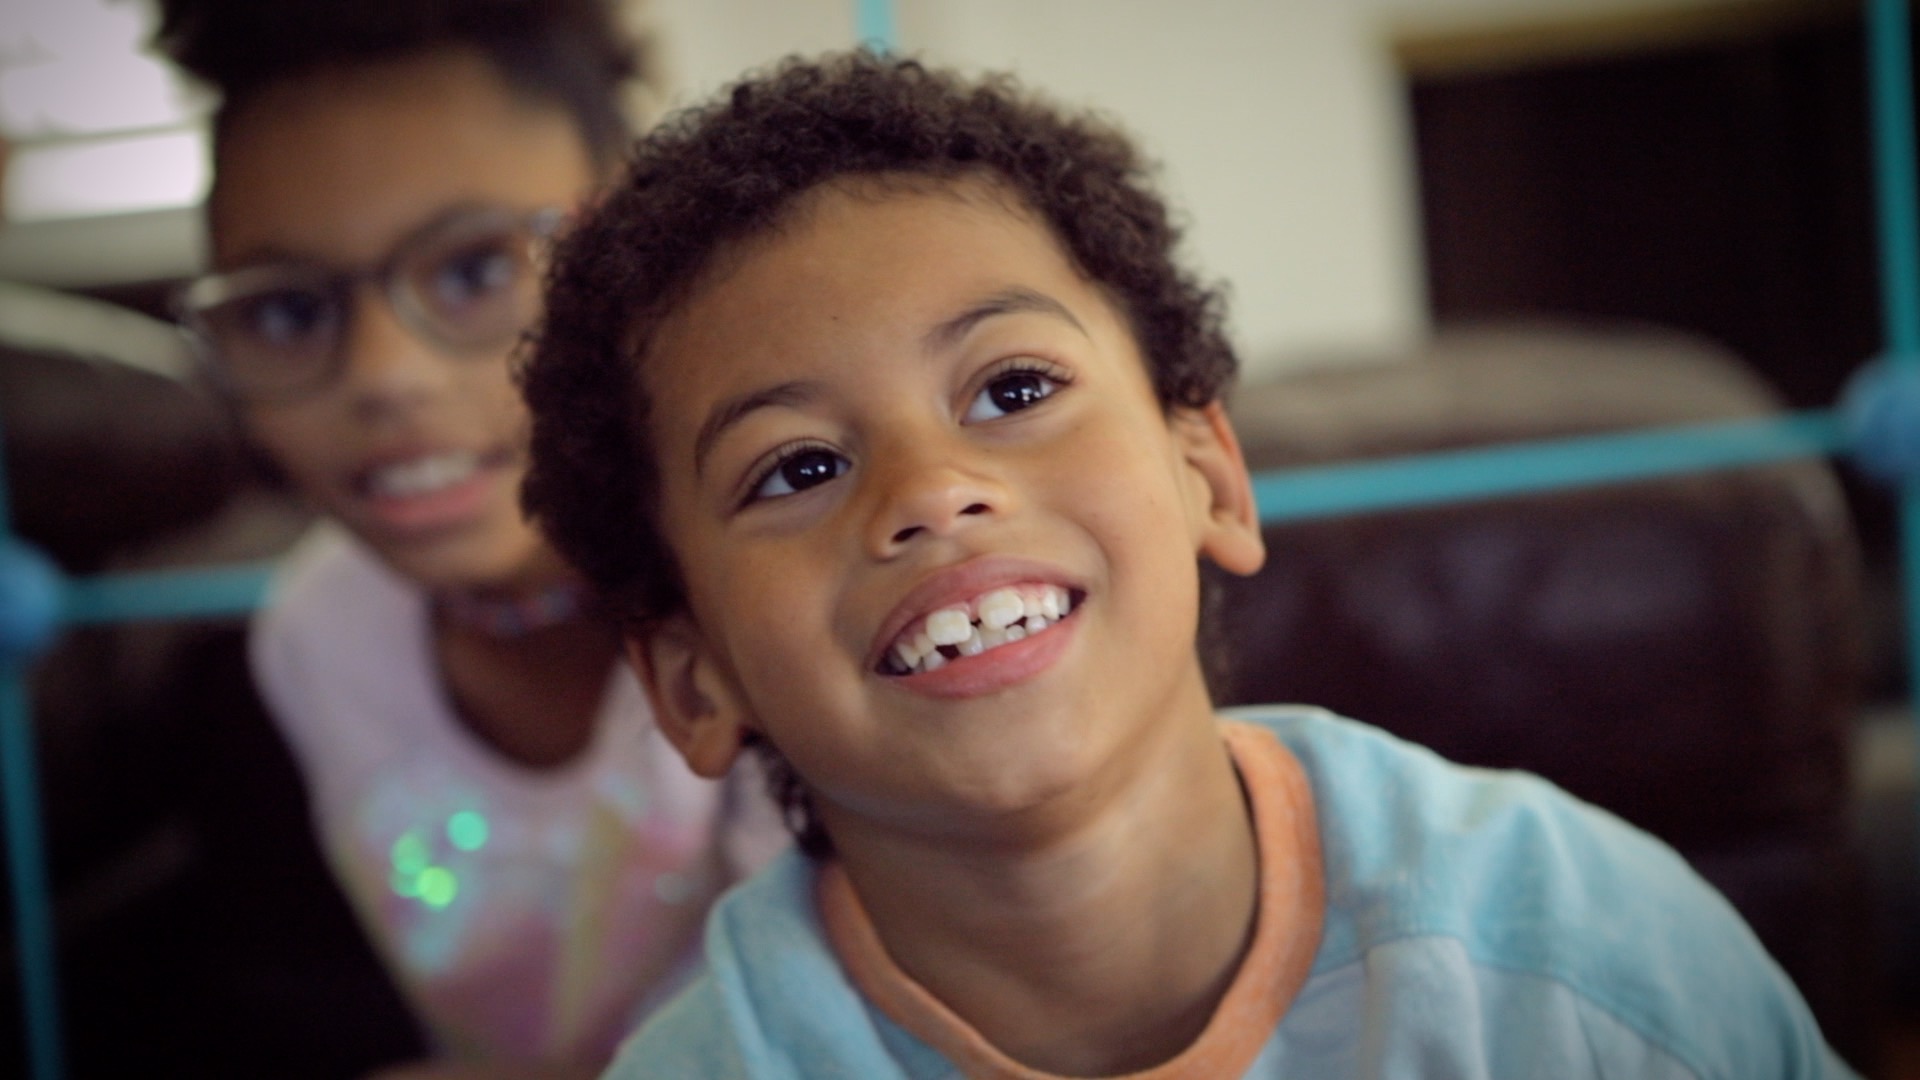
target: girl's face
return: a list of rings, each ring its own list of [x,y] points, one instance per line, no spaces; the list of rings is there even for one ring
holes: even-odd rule
[[[394,264],[431,305],[469,303],[515,269],[467,239],[483,222],[522,221],[544,209],[569,209],[587,193],[596,176],[591,157],[568,112],[516,96],[486,61],[463,50],[447,50],[376,65],[322,71],[276,84],[228,119],[218,150],[209,221],[214,268],[220,272],[270,266],[352,273]],[[525,587],[557,573],[558,559],[519,513],[517,493],[525,465],[527,415],[508,371],[516,337],[510,325],[475,349],[438,342],[396,308],[384,280],[367,272],[352,280],[327,375],[292,393],[240,396],[239,410],[251,434],[316,507],[340,520],[397,571],[431,588]],[[276,331],[311,314],[295,301],[274,301],[248,317]]]

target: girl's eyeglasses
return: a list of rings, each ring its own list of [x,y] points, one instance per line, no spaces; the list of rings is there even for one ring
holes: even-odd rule
[[[335,382],[345,365],[347,340],[362,283],[376,284],[407,328],[449,355],[494,356],[536,319],[540,297],[540,262],[563,213],[555,207],[529,212],[500,209],[462,210],[435,221],[405,239],[376,265],[343,270],[299,261],[255,265],[196,278],[177,293],[174,308],[194,339],[212,380],[225,391],[248,400],[289,400],[319,392]]]

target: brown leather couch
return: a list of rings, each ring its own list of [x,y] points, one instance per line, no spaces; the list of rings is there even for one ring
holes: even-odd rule
[[[1833,468],[1809,461],[1534,496],[1266,527],[1269,563],[1254,579],[1223,580],[1214,616],[1219,696],[1226,702],[1308,701],[1380,726],[1464,763],[1530,769],[1668,840],[1735,903],[1805,993],[1833,1043],[1862,1068],[1874,1061],[1879,981],[1860,864],[1846,837],[1849,739],[1859,704],[1862,646],[1859,545]],[[1444,331],[1421,353],[1387,362],[1331,365],[1242,386],[1231,405],[1251,466],[1271,469],[1650,426],[1764,415],[1779,409],[1777,398],[1731,355],[1699,341],[1649,329],[1508,325]]]

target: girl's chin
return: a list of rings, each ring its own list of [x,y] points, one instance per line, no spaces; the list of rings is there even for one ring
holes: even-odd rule
[[[521,585],[533,586],[557,576],[559,562],[537,534],[523,527],[396,543],[390,538],[363,537],[392,569],[428,591],[509,590]]]

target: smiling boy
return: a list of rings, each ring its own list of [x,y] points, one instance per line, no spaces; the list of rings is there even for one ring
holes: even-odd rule
[[[615,1076],[1670,1076],[1743,1078],[1842,1075],[1794,991],[1727,906],[1658,843],[1530,778],[1457,769],[1368,728],[1303,708],[1216,715],[1195,649],[1201,557],[1244,575],[1264,560],[1246,469],[1220,402],[1234,371],[1215,296],[1176,267],[1167,216],[1127,141],[1093,120],[1061,116],[1000,82],[977,83],[859,54],[785,65],[643,140],[626,181],[562,247],[551,284],[549,322],[523,377],[536,422],[527,505],[627,617],[630,654],[668,734],[698,773],[722,776],[748,746],[768,754],[803,849],[724,899],[708,925],[706,974],[623,1051]]]

